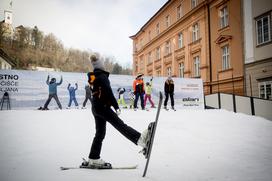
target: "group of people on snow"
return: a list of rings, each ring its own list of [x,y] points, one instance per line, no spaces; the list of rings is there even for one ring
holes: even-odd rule
[[[151,109],[156,107],[152,98],[152,88],[153,76],[149,82],[144,83],[143,78],[143,74],[139,74],[133,82],[133,89],[128,89],[129,101],[129,108],[134,108],[134,110],[138,110],[138,101],[140,98],[140,105],[142,110],[146,110],[147,100],[151,105]],[[50,77],[48,75],[46,83],[49,88],[49,95],[47,100],[44,105],[44,107],[39,109],[48,110],[48,106],[52,98],[54,98],[59,108],[62,109],[62,106],[59,100],[57,93],[57,87],[61,85],[63,81],[62,75],[59,82],[56,82],[56,78],[52,78],[49,82]],[[165,97],[164,104],[164,108],[168,110],[167,105],[169,97],[171,101],[171,107],[174,111],[174,83],[171,77],[168,77],[165,82],[164,89]],[[69,83],[67,89],[69,93],[69,100],[67,108],[68,110],[71,106],[73,101],[77,109],[79,105],[76,98],[76,92],[78,89],[78,85],[79,84],[75,83],[75,87]],[[117,90],[118,94],[118,98],[117,103],[124,108],[128,108],[124,96],[126,89],[123,87],[119,87]],[[92,96],[92,91],[89,85],[85,85],[85,98],[82,108],[85,108],[88,100],[91,102]]]
[[[144,83],[143,78],[143,74],[138,74],[134,81],[133,82],[133,90],[129,89],[129,92],[130,108],[134,108],[134,110],[138,109],[138,101],[140,98],[140,105],[142,110],[146,110],[147,100],[148,100],[151,105],[151,109],[156,107],[152,99],[152,91],[153,77],[151,78],[149,82]],[[164,101],[164,108],[168,110],[167,105],[169,97],[170,97],[171,103],[171,107],[174,111],[175,110],[174,105],[174,82],[172,78],[168,77],[164,85],[165,100]],[[123,106],[123,108],[127,108],[127,106],[124,99],[124,94],[126,90],[125,88],[119,88],[117,89],[118,93],[118,104]]]
[[[57,87],[61,85],[63,81],[62,75],[59,82],[56,82],[56,78],[51,78],[51,79],[49,82],[50,76],[48,75],[46,83],[48,86],[49,92],[49,94],[48,98],[43,107],[41,107],[38,109],[44,110],[48,110],[48,106],[52,99],[53,98],[54,98],[60,110],[61,108],[62,110],[62,106],[59,100],[57,93]],[[68,110],[71,106],[71,105],[73,101],[75,105],[78,109],[78,103],[76,97],[76,92],[78,89],[78,85],[79,84],[75,83],[75,87],[71,86],[71,85],[69,82],[67,89],[69,93],[69,100],[67,108]],[[83,102],[83,107],[81,108],[85,108],[87,102],[89,99],[91,103],[91,101],[92,93],[90,88],[89,85],[86,85],[85,88],[85,99]]]

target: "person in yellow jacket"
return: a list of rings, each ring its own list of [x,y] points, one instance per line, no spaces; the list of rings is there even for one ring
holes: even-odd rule
[[[154,102],[153,102],[151,97],[152,91],[152,84],[153,76],[150,80],[150,84],[148,81],[146,84],[145,94],[144,103],[145,108],[146,106],[147,98],[151,104],[151,108],[155,108]]]

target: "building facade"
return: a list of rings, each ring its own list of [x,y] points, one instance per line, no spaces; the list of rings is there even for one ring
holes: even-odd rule
[[[248,0],[244,2],[244,16],[245,22],[244,26],[245,52],[245,79],[246,95],[251,96],[272,100],[271,90],[272,82],[272,19],[272,1],[268,0]]]
[[[242,25],[241,18],[241,0],[168,0],[157,12],[136,34],[130,37],[133,41],[133,74],[142,73],[152,76],[173,76],[189,78],[201,78],[204,83],[204,90],[206,94],[217,92],[227,92],[239,94],[243,94],[243,83],[244,77],[243,72],[242,34],[241,29]]]

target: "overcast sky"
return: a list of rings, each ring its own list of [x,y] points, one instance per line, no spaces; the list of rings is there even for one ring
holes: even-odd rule
[[[52,33],[60,40],[63,42],[64,46],[68,48],[70,47],[85,50],[90,50],[95,51],[107,56],[114,56],[118,62],[123,65],[132,64],[132,41],[129,36],[134,35],[159,9],[168,0],[12,0],[13,22],[14,27],[21,25],[27,26],[32,28],[36,25],[42,31],[47,34]],[[11,0],[0,0],[0,20],[4,20],[4,10],[9,9]]]

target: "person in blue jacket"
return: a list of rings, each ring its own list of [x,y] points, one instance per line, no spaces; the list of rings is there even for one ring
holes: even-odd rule
[[[48,85],[49,91],[49,96],[47,100],[44,105],[43,110],[48,110],[48,106],[52,98],[54,98],[58,105],[59,109],[62,109],[62,106],[58,98],[57,93],[57,86],[61,85],[63,80],[61,75],[61,79],[60,82],[56,83],[56,78],[51,78],[50,83],[49,80],[50,79],[49,75],[48,75],[46,83]]]
[[[75,93],[78,88],[78,84],[76,82],[75,85],[77,87],[74,88],[69,82],[67,89],[69,92],[70,100],[69,98],[68,108],[70,108],[72,101],[74,102],[76,107],[78,107],[78,103],[76,99],[76,94]]]

